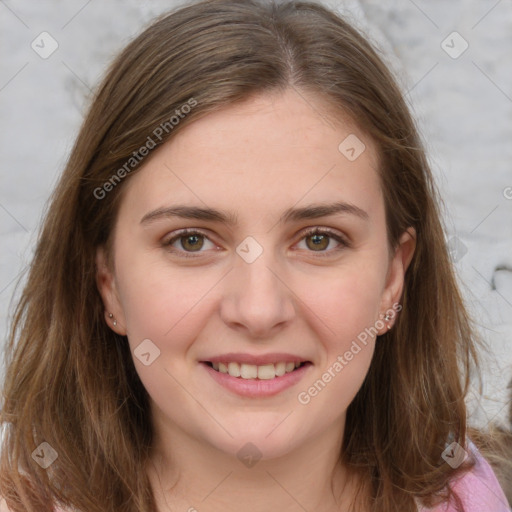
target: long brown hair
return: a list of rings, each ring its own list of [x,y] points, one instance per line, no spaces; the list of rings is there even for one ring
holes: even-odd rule
[[[124,184],[139,167],[138,156],[150,140],[161,145],[194,120],[257,94],[294,88],[297,92],[321,99],[331,105],[330,116],[349,115],[377,145],[390,249],[396,247],[401,234],[410,226],[416,229],[418,245],[406,275],[401,310],[393,329],[381,336],[367,378],[348,410],[342,458],[361,478],[360,504],[373,511],[414,511],[416,498],[427,505],[437,497],[450,495],[448,480],[466,466],[454,470],[440,458],[447,442],[465,444],[466,410],[464,402],[470,371],[476,364],[475,336],[456,283],[445,241],[438,194],[415,126],[396,82],[367,40],[338,15],[316,3],[213,0],[190,4],[158,19],[117,56],[96,94],[60,180],[52,196],[23,293],[14,314],[11,333],[6,350],[6,367],[1,418],[4,434],[0,466],[0,490],[12,511],[48,512],[56,502],[82,511],[151,512],[156,507],[146,472],[152,436],[147,393],[138,377],[125,336],[116,335],[104,322],[104,307],[95,282],[95,253],[100,245],[110,251],[111,235]],[[46,470],[36,463],[32,454],[45,441],[59,456]],[[169,120],[177,111],[182,114],[176,124]]]

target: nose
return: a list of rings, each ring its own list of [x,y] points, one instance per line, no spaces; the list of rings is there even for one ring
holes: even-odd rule
[[[240,258],[235,262],[235,267],[229,274],[225,292],[221,303],[220,312],[221,317],[225,324],[251,338],[263,338],[270,337],[290,323],[296,313],[294,294],[287,284],[284,273],[265,250],[262,255],[250,264]]]

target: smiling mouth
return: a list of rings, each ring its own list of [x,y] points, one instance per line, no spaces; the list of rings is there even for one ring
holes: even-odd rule
[[[233,362],[225,363],[213,363],[206,360],[204,363],[218,372],[230,375],[232,377],[249,380],[269,380],[281,377],[294,371],[306,365],[310,365],[310,362],[282,362],[260,365],[256,365]]]

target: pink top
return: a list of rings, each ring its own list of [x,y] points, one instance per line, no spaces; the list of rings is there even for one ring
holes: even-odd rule
[[[451,487],[459,495],[464,507],[464,512],[512,512],[512,509],[490,465],[480,453],[473,443],[469,440],[469,448],[476,457],[475,465],[472,470],[460,476],[452,482]],[[454,504],[443,504],[436,507],[429,509],[419,507],[419,512],[459,512]]]

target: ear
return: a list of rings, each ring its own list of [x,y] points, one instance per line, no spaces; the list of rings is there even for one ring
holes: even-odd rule
[[[103,247],[98,247],[96,254],[96,283],[105,307],[105,320],[108,326],[116,333],[122,335],[126,335],[126,324],[123,309],[121,304],[116,286],[115,276],[109,267],[106,256],[105,251]]]
[[[380,335],[385,333],[392,326],[395,319],[397,310],[393,305],[398,304],[402,295],[404,284],[406,271],[412,259],[416,246],[416,232],[413,227],[409,227],[401,236],[397,247],[390,263],[386,280],[386,285],[382,295],[381,304],[381,319],[385,318],[386,313],[392,317],[388,320],[384,320],[385,326],[377,332]]]

